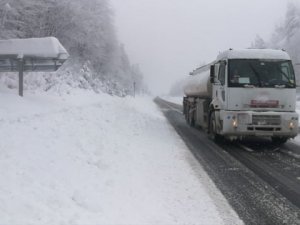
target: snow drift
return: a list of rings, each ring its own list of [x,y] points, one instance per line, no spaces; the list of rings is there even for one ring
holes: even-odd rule
[[[87,91],[73,91],[71,95],[51,96],[46,93],[27,93],[25,98],[19,98],[10,90],[0,87],[0,133],[1,137],[0,148],[0,213],[0,224],[64,224],[68,225],[83,224],[242,224],[239,219],[196,161],[150,98],[119,98]]]

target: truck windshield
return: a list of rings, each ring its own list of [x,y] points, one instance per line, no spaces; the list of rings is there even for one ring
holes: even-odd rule
[[[272,60],[250,59],[235,59],[229,60],[228,87],[263,87],[286,88],[296,88],[295,77],[293,67],[291,61],[283,60]]]

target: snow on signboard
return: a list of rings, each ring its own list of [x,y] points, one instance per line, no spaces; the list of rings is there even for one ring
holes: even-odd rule
[[[54,37],[47,37],[43,38],[17,39],[4,40],[0,40],[0,72],[19,72],[19,59],[23,59],[24,66],[23,71],[31,72],[44,71],[42,72],[51,71],[55,71],[66,61],[69,56],[68,52],[66,50],[58,40]]]
[[[17,39],[0,40],[0,56],[8,56],[6,55],[18,56],[22,58],[28,57],[37,58],[53,58],[61,60],[65,60],[70,56],[66,50],[58,40],[54,37],[46,37],[44,38]]]

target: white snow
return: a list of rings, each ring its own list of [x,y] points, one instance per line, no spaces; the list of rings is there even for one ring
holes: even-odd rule
[[[297,114],[298,112],[298,118],[299,116],[298,120],[298,124],[299,128],[297,129],[300,129],[300,95],[298,95],[297,97],[296,110]],[[296,138],[292,141],[300,145],[300,136],[299,132],[297,137],[294,137]]]
[[[177,96],[177,97],[165,95],[166,96],[162,96],[163,99],[170,102],[180,105],[184,104],[183,103],[183,96]]]
[[[290,56],[286,52],[282,50],[268,49],[233,49],[231,50],[227,50],[223,52],[218,55],[217,60],[232,59],[265,59],[284,60],[290,60]]]
[[[298,114],[300,118],[300,94],[298,93],[297,92],[296,103],[296,111]],[[300,120],[298,121],[299,123],[300,126]]]
[[[28,56],[29,57],[50,58],[67,59],[69,56],[67,51],[55,37],[47,37],[43,38],[36,38],[22,39],[18,39],[0,40],[0,55],[15,55],[20,57],[24,57]]]
[[[151,99],[146,97],[130,98],[120,98],[85,91],[76,91],[68,95],[56,96],[48,94],[27,92],[25,97],[21,98],[13,91],[0,87],[0,172],[0,224],[41,224],[45,225],[62,224],[66,225],[87,224],[243,224],[214,185]]]

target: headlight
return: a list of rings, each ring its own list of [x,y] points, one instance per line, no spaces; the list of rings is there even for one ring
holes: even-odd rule
[[[235,129],[236,128],[238,127],[238,123],[236,119],[234,121],[233,119],[232,125]]]
[[[294,129],[295,127],[295,125],[293,121],[290,121],[289,126],[290,129]]]

